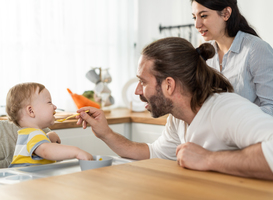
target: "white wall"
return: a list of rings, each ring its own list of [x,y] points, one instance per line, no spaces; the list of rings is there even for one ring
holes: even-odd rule
[[[139,5],[138,10],[139,15],[138,18],[138,45],[137,47],[139,52],[148,44],[155,40],[165,36],[159,33],[159,24],[165,26],[186,24],[195,22],[192,20],[191,7],[190,0],[139,0]],[[271,36],[273,31],[273,27],[270,18],[268,17],[272,11],[273,4],[273,0],[238,0],[238,5],[241,12],[252,26],[257,31],[261,38],[273,46],[273,37]]]
[[[272,35],[273,29],[273,25],[271,21],[271,17],[270,13],[272,12],[273,5],[273,1],[271,0],[238,0],[238,5],[241,12],[245,17],[250,24],[257,32],[261,38],[267,42],[273,47],[273,39]]]
[[[139,52],[147,45],[155,40],[162,38],[164,35],[159,33],[159,25],[166,26],[171,26],[184,24],[193,23],[192,19],[191,10],[191,5],[189,0],[139,0],[138,13],[138,43],[137,47]]]

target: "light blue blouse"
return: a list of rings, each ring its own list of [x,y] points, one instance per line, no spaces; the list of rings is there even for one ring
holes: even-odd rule
[[[223,58],[222,63],[222,69],[221,73],[230,81],[234,88],[234,92],[248,99],[256,104],[261,107],[264,112],[269,114],[273,117],[273,50],[271,46],[267,43],[261,39],[255,36],[239,31],[236,36],[230,48]],[[219,57],[217,51],[217,45],[215,41],[213,41],[212,44],[215,48],[217,54],[211,59],[207,60],[207,64],[211,67],[215,68],[216,70],[220,71]]]

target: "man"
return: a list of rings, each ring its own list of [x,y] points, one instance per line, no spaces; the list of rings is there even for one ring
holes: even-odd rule
[[[187,41],[181,38],[165,38],[148,45],[143,51],[139,63],[137,74],[139,81],[135,94],[140,96],[141,100],[147,103],[145,108],[150,111],[153,117],[158,117],[170,113],[165,129],[160,137],[153,144],[136,143],[112,131],[109,127],[102,111],[90,107],[77,110],[81,113],[78,124],[83,123],[83,128],[86,128],[86,123],[90,124],[95,135],[101,139],[115,152],[122,157],[137,159],[146,159],[155,157],[176,160],[181,167],[197,170],[206,171],[210,170],[240,176],[273,180],[273,119],[270,115],[266,114],[257,106],[236,94],[232,93],[233,89],[230,83],[220,74],[206,64],[205,60],[214,56],[214,48],[207,42],[196,49]],[[89,115],[82,111],[90,110]]]

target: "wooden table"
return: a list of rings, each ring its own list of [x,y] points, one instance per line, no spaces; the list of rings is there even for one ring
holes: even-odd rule
[[[67,200],[72,199],[108,199],[124,199],[128,200],[141,199],[154,199],[158,200],[163,199],[210,199],[224,200],[227,199],[236,199],[240,200],[245,199],[250,200],[254,199],[265,200],[273,200],[273,182],[260,180],[243,178],[212,172],[202,172],[190,170],[179,167],[175,161],[159,159],[151,159],[107,167],[59,176],[45,178],[22,182],[17,184],[0,186],[0,200],[15,199],[25,200],[40,199],[63,199]]]

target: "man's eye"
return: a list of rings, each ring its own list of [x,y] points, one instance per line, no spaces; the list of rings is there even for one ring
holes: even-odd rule
[[[194,20],[196,20],[196,17],[191,18]]]
[[[208,16],[206,15],[202,15],[201,18],[206,18]]]

